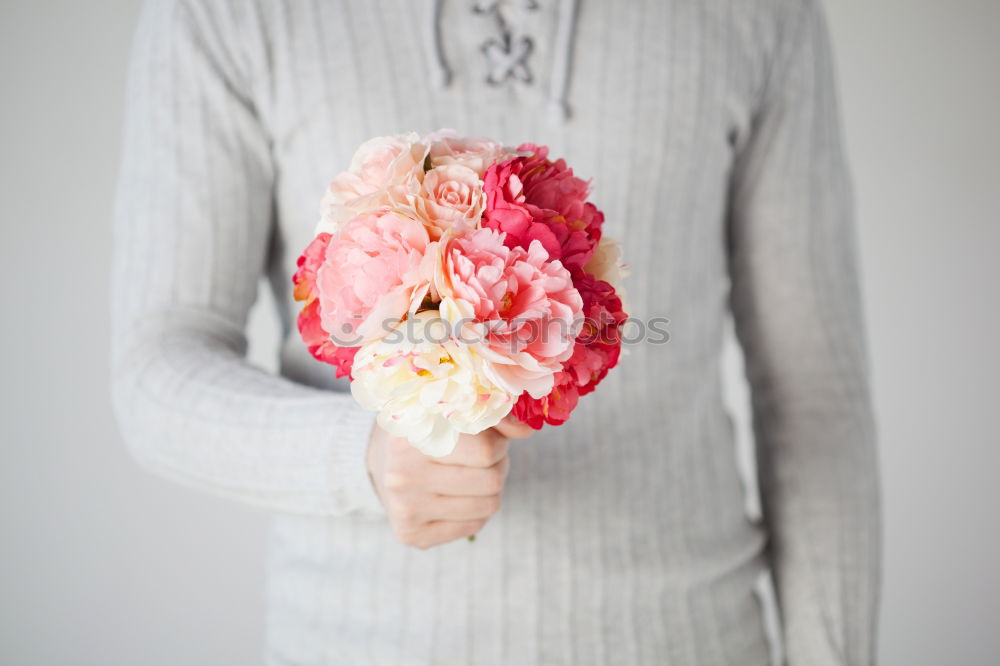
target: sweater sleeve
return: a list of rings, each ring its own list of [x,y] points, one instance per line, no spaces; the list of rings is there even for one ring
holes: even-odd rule
[[[308,387],[258,369],[246,361],[245,326],[269,252],[275,173],[268,138],[241,72],[240,40],[227,34],[234,20],[217,2],[195,7],[176,0],[152,0],[145,5],[134,42],[128,82],[123,154],[116,195],[113,231],[112,306],[112,396],[117,419],[128,447],[141,464],[159,474],[243,502],[274,510],[317,515],[383,514],[363,459],[374,417],[357,406],[349,394]]]
[[[770,537],[770,556],[782,619],[786,658],[791,666],[863,665],[874,662],[880,571],[880,505],[877,457],[856,255],[852,195],[841,142],[837,102],[827,24],[815,0],[799,0],[784,26],[749,140],[740,151],[733,173],[729,229],[732,305],[738,338],[745,350],[752,401],[764,514]]]

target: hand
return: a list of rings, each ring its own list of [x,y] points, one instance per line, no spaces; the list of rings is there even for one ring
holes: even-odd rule
[[[510,438],[527,437],[533,430],[509,417],[497,426],[476,435],[461,435],[454,451],[446,457],[433,458],[421,453],[404,438],[394,437],[376,425],[369,440],[367,465],[374,486],[385,507],[394,534],[400,542],[423,550],[477,533],[500,508],[503,487],[509,468],[508,450]]]

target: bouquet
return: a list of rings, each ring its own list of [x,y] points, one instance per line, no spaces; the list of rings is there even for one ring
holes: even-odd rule
[[[496,425],[509,414],[535,429],[566,422],[581,396],[591,392],[617,363],[621,349],[620,331],[626,319],[621,296],[621,248],[602,234],[603,214],[588,198],[589,183],[575,176],[562,159],[549,160],[547,147],[526,143],[513,149],[484,137],[461,137],[449,129],[421,137],[414,133],[370,139],[356,151],[349,170],[338,174],[324,194],[316,235],[301,255],[293,279],[295,299],[304,303],[296,324],[313,357],[334,366],[338,377],[350,377],[352,394],[362,407],[377,412],[378,425],[433,457],[451,453],[460,433],[477,433]]]

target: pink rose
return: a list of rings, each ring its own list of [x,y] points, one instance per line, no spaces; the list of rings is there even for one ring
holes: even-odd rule
[[[482,186],[482,182],[474,170],[458,164],[451,164],[434,168],[426,172],[419,190],[416,194],[409,197],[409,207],[419,219],[425,223],[432,238],[436,240],[446,231],[453,228],[478,228],[485,203],[485,197]]]
[[[423,177],[424,163],[428,148],[414,132],[408,134],[373,138],[361,145],[353,157],[350,169],[337,175],[328,188],[321,202],[321,214],[320,231],[336,232],[352,217],[404,199],[406,195],[417,190]]]
[[[297,318],[297,326],[301,336],[311,355],[318,360],[335,366],[337,378],[350,376],[354,356],[357,351],[357,347],[339,347],[332,342],[327,331],[322,327],[319,302],[316,287],[316,273],[323,260],[332,235],[323,232],[314,238],[297,261],[298,268],[293,276],[293,299],[306,302]]]
[[[538,240],[552,257],[561,260],[569,269],[582,268],[591,257],[600,238],[604,215],[591,203],[586,201],[589,191],[588,183],[576,177],[562,159],[554,162],[547,159],[548,148],[524,143],[517,151],[533,153],[525,157],[516,157],[488,168],[484,176],[484,187],[487,197],[482,226],[507,232],[507,246],[527,247],[533,240]]]
[[[316,277],[323,328],[332,333],[334,338],[355,341],[369,340],[385,333],[389,327],[409,313],[415,312],[429,291],[436,259],[436,243],[432,243],[424,226],[418,221],[384,209],[352,218],[330,243]]]
[[[527,249],[505,247],[503,235],[493,230],[480,229],[447,240],[443,252],[443,265],[437,276],[437,289],[441,297],[440,314],[454,325],[461,324],[460,336],[463,341],[483,345],[484,368],[494,383],[516,395],[525,391],[539,398],[551,391],[554,374],[572,353],[583,302],[578,291],[574,288],[569,271],[558,261],[552,261],[540,243],[532,242]]]
[[[581,396],[593,391],[609,370],[617,364],[621,349],[621,328],[628,317],[621,307],[621,302],[611,285],[587,275],[577,274],[574,282],[583,300],[584,323],[574,345],[572,354],[555,377],[552,391],[539,399],[525,392],[521,394],[512,412],[518,419],[535,429],[541,428],[543,424],[558,425],[566,421]]]
[[[444,129],[426,136],[423,140],[430,145],[429,156],[432,167],[454,164],[462,165],[475,171],[478,177],[482,178],[487,168],[493,164],[513,157],[514,153],[501,144],[486,137],[460,137],[452,130]]]

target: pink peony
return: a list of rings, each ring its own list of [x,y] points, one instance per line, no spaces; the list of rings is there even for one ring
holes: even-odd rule
[[[530,156],[513,158],[489,167],[484,176],[484,189],[488,198],[482,226],[506,232],[506,245],[526,247],[535,239],[540,242],[552,258],[561,260],[569,269],[582,268],[590,259],[600,238],[604,215],[591,203],[586,201],[589,191],[588,183],[575,176],[562,159],[553,162],[547,159],[548,148],[523,143],[518,152],[531,152]]]
[[[321,202],[321,218],[319,230],[334,233],[355,215],[367,213],[405,198],[407,194],[415,192],[423,178],[424,163],[429,147],[414,133],[393,136],[377,137],[363,143],[353,157],[350,169],[337,175],[328,188]]]
[[[434,167],[456,164],[472,169],[480,179],[490,165],[513,157],[514,153],[501,144],[486,137],[460,137],[453,130],[443,129],[424,137],[424,141],[430,144],[429,153],[430,165]]]
[[[621,307],[621,301],[611,285],[586,274],[577,274],[574,282],[583,300],[584,324],[574,344],[572,355],[563,365],[562,371],[555,376],[553,390],[542,398],[533,397],[526,392],[521,394],[512,412],[519,420],[538,430],[544,423],[559,425],[567,420],[571,411],[576,407],[579,397],[593,391],[609,370],[617,364],[621,349],[621,328],[628,317]]]
[[[323,260],[331,235],[327,233],[321,233],[314,238],[297,261],[298,268],[293,276],[293,296],[296,301],[306,301],[297,318],[297,328],[311,355],[318,360],[335,366],[338,379],[350,375],[357,347],[339,347],[330,340],[328,332],[322,327],[319,302],[317,298],[316,283],[316,273]]]
[[[533,242],[526,248],[504,246],[504,235],[493,230],[481,229],[444,240],[443,265],[437,276],[437,290],[441,296],[440,313],[454,325],[460,326],[461,340],[483,345],[484,365],[492,381],[515,395],[525,392],[540,398],[551,391],[554,374],[571,354],[578,329],[583,300],[573,285],[570,273],[559,261],[551,261],[540,242]]]
[[[317,271],[316,278],[323,328],[332,333],[335,339],[350,340],[352,345],[384,335],[394,323],[416,310],[427,295],[432,281],[436,256],[436,243],[431,242],[425,227],[418,221],[384,209],[352,218],[327,247],[322,264]]]

